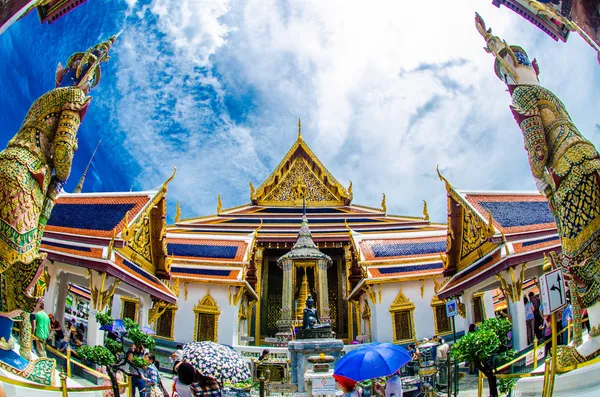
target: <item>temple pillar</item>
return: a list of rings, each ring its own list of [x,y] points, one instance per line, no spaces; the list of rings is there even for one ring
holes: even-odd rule
[[[149,311],[152,307],[153,303],[150,294],[141,294],[139,297],[138,318],[137,316],[139,327],[149,327]]]
[[[292,323],[293,305],[294,298],[293,294],[295,289],[293,283],[293,269],[292,260],[290,259],[283,261],[279,264],[283,271],[282,303],[281,310],[281,317],[278,324],[281,331],[286,332],[290,332],[290,328]]]
[[[317,310],[319,311],[322,323],[330,323],[330,310],[328,296],[329,296],[328,287],[328,280],[327,269],[331,263],[324,259],[319,259],[317,264],[318,268],[317,287],[318,295]]]
[[[495,276],[500,283],[505,296],[508,300],[512,326],[513,349],[520,351],[527,347],[527,329],[525,307],[522,298],[522,291],[525,280],[525,276],[526,264],[522,264],[501,272]]]
[[[54,314],[57,321],[64,327],[64,319],[66,303],[66,299],[68,291],[67,278],[67,274],[64,272],[60,272],[56,278],[53,284],[57,285],[55,308]]]
[[[465,333],[466,333],[470,325],[475,323],[474,317],[473,304],[473,290],[465,290],[462,296],[461,301],[464,305],[465,309],[465,318],[466,322]]]
[[[104,339],[104,331],[100,331],[100,326],[96,319],[96,314],[105,310],[117,287],[120,282],[121,281],[107,275],[107,273],[101,273],[90,270],[88,270],[89,278],[89,286],[91,298],[88,322],[87,339],[87,345],[92,346],[103,345]]]
[[[58,278],[59,276],[58,268],[52,261],[47,268],[48,275],[51,276],[44,295],[45,312],[54,314],[56,319],[57,313],[57,296],[59,288]]]

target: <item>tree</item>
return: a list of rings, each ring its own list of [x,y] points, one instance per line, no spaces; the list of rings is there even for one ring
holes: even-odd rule
[[[479,328],[474,332],[469,333],[462,337],[453,347],[452,354],[456,360],[474,363],[476,368],[482,372],[488,379],[490,397],[498,397],[498,386],[500,386],[500,391],[504,393],[508,392],[514,385],[514,381],[510,380],[503,380],[498,383],[495,372],[495,368],[513,359],[516,355],[516,351],[508,348],[508,334],[512,326],[510,320],[499,318],[489,318],[483,322]]]
[[[106,338],[103,346],[81,346],[76,351],[77,356],[84,360],[106,367],[106,371],[111,381],[113,392],[115,397],[120,395],[117,376],[118,371],[130,376],[135,375],[127,372],[124,368],[127,363],[136,368],[142,368],[146,366],[145,361],[141,358],[135,356],[130,363],[126,358],[126,353],[124,341],[125,336],[137,346],[141,346],[148,349],[153,349],[155,345],[155,341],[151,336],[144,333],[140,328],[138,324],[129,319],[124,319],[125,332],[119,332],[116,340]],[[114,320],[111,316],[105,313],[97,313],[96,318],[97,322],[103,327],[112,327]]]

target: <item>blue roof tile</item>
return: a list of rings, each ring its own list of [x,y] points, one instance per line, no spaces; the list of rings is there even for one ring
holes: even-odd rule
[[[177,273],[194,274],[198,275],[217,276],[226,277],[231,274],[231,270],[210,269],[196,268],[171,267],[171,272]]]
[[[196,244],[186,244],[168,243],[168,254],[172,255],[188,257],[211,258],[224,259],[234,259],[236,256],[238,247],[234,246],[220,246]]]
[[[371,247],[375,257],[390,257],[411,255],[430,254],[444,252],[446,251],[446,240],[440,241],[414,243],[396,244],[375,244]]]
[[[109,231],[115,228],[125,216],[125,214],[133,208],[136,204],[57,204],[53,210],[47,224],[50,226],[83,229]]]
[[[433,270],[442,269],[443,267],[442,262],[437,262],[435,263],[424,264],[416,265],[402,266],[398,267],[394,267],[376,268],[381,274],[402,273],[417,271]]]
[[[496,221],[503,227],[527,226],[531,225],[551,223],[555,221],[550,211],[546,202],[521,202],[517,201],[513,202],[482,202],[478,203],[485,209],[491,212],[495,221]]]
[[[524,247],[539,244],[552,241],[558,241],[560,240],[558,236],[554,236],[554,237],[547,238],[534,240],[525,242],[522,243],[523,248]]]

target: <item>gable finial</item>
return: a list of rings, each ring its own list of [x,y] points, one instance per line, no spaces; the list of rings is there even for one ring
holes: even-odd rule
[[[301,140],[302,140],[301,125],[301,120],[302,119],[298,118],[298,139]]]

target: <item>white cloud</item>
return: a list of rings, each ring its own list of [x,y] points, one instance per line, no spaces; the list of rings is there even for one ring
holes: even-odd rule
[[[445,220],[445,192],[434,171],[437,163],[458,188],[485,189],[533,189],[520,133],[508,109],[509,95],[493,73],[493,59],[482,50],[483,41],[474,28],[474,10],[478,10],[495,32],[509,42],[523,46],[540,61],[543,83],[558,93],[589,137],[597,120],[590,110],[599,108],[597,89],[589,80],[600,80],[594,54],[574,35],[567,45],[556,43],[512,11],[479,1],[397,2],[320,1],[282,2],[271,0],[225,1],[157,0],[150,6],[136,10],[143,18],[138,25],[124,32],[125,40],[119,58],[119,86],[127,112],[118,115],[121,127],[127,132],[126,146],[141,166],[140,183],[145,186],[168,173],[166,163],[176,163],[180,168],[170,198],[183,201],[190,216],[213,212],[217,194],[222,192],[225,206],[244,204],[248,197],[248,178],[259,184],[277,164],[295,139],[295,118],[302,117],[304,138],[340,182],[353,179],[355,202],[378,206],[382,192],[386,192],[390,211],[419,215],[423,199],[430,201],[430,211],[436,220]],[[241,123],[225,104],[225,100],[246,108]],[[214,99],[199,98],[195,89],[200,85],[215,91]],[[160,139],[176,120],[177,128],[169,140]],[[423,63],[437,66],[423,69]]]

